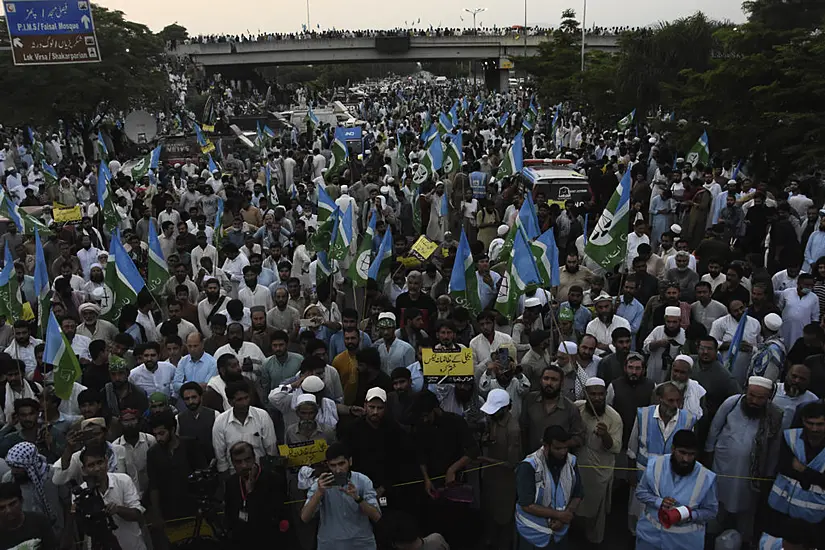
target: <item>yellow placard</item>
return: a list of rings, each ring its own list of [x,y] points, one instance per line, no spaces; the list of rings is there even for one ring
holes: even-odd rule
[[[405,268],[409,268],[414,267],[420,265],[421,261],[418,258],[411,256],[407,257],[398,257],[397,259]]]
[[[425,261],[431,257],[434,252],[438,249],[438,244],[428,239],[427,237],[422,235],[412,246],[411,253],[422,261]]]
[[[78,205],[74,207],[68,208],[54,207],[52,211],[53,218],[56,223],[68,223],[81,221],[82,215],[81,207]]]
[[[308,466],[325,461],[326,457],[325,453],[328,447],[326,440],[314,440],[312,441],[294,444],[286,444],[278,446],[280,454],[288,459],[288,466],[295,467]]]
[[[205,155],[211,152],[215,151],[215,145],[211,142],[207,142],[207,145],[201,147],[201,152]]]
[[[457,352],[447,352],[435,351],[430,348],[422,348],[422,355],[423,372],[426,383],[448,383],[472,381],[474,377],[474,370],[472,350],[468,348],[464,348]]]
[[[205,124],[201,127],[204,132],[213,133],[214,133],[215,129],[214,125],[207,125]]]

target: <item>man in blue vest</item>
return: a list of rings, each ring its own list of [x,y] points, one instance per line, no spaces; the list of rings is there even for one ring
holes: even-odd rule
[[[639,471],[636,479],[630,478],[631,486],[639,481],[652,458],[670,453],[672,448],[672,440],[675,433],[680,430],[692,430],[696,419],[688,412],[680,408],[683,398],[681,391],[671,382],[665,382],[656,387],[655,392],[659,404],[637,409],[637,417],[628,442],[628,456],[631,462],[634,458]],[[636,524],[642,512],[642,507],[632,492],[628,516],[629,528],[634,535]]]
[[[825,518],[825,405],[820,401],[815,401],[802,406],[800,412],[804,428],[784,430],[779,457],[778,474],[768,499],[768,504],[774,513],[765,530],[767,535],[782,539],[786,549],[805,549],[822,548],[825,541],[822,536],[821,523]]]
[[[532,550],[542,548],[567,549],[566,534],[583,496],[582,484],[576,462],[576,457],[567,451],[571,441],[571,435],[561,426],[554,425],[546,428],[542,440],[542,447],[528,456],[517,466],[516,473],[517,499],[515,519],[518,533],[518,550]]]
[[[636,550],[691,550],[704,548],[705,524],[717,515],[718,505],[716,493],[716,475],[696,461],[699,444],[698,438],[694,432],[684,429],[676,432],[673,437],[672,453],[651,458],[636,491],[637,500],[645,506],[644,512],[637,525],[637,541]]]

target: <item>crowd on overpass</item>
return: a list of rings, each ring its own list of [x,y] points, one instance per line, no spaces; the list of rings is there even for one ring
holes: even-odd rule
[[[183,42],[190,44],[261,42],[299,40],[330,39],[344,39],[406,36],[415,37],[442,37],[479,35],[480,36],[521,36],[524,32],[524,27],[520,26],[504,27],[480,27],[476,29],[446,28],[431,28],[426,29],[400,28],[385,30],[368,29],[364,30],[343,30],[339,29],[319,30],[305,30],[294,33],[276,33],[240,34],[200,35]],[[612,35],[633,29],[629,27],[594,27],[587,33],[601,35]],[[529,36],[546,36],[552,34],[554,30],[552,27],[528,27],[527,32]]]

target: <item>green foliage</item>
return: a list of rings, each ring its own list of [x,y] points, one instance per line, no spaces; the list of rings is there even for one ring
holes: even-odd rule
[[[188,30],[184,27],[176,23],[174,23],[163,28],[158,34],[162,40],[167,41],[175,40],[181,42],[189,38]]]
[[[151,109],[161,104],[169,88],[167,78],[162,66],[164,42],[144,25],[125,20],[123,13],[92,5],[102,59],[100,63],[53,66],[15,67],[8,51],[0,57],[0,86],[4,91],[4,101],[0,103],[0,120],[9,125],[54,125],[59,119],[85,127],[99,113],[126,112],[139,107]],[[0,22],[3,38],[7,39],[5,22]]]
[[[543,105],[555,104],[561,101],[571,101],[578,100],[581,58],[580,56],[581,38],[579,23],[575,18],[575,11],[566,9],[562,14],[562,22],[559,28],[555,30],[551,40],[539,44],[539,52],[535,57],[517,58],[516,65],[522,67],[537,78],[539,99]]]

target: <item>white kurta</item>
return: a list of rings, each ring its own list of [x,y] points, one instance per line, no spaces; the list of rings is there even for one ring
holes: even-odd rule
[[[779,293],[779,305],[782,309],[782,322],[781,332],[783,340],[788,349],[801,337],[804,326],[813,322],[819,322],[819,300],[813,292],[800,297],[797,288],[789,288]]]

